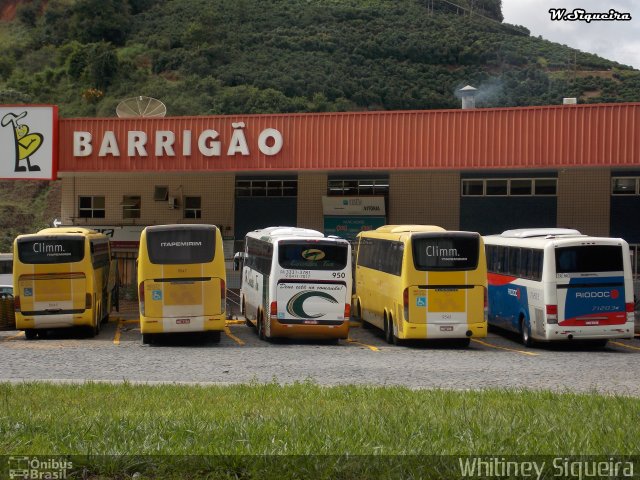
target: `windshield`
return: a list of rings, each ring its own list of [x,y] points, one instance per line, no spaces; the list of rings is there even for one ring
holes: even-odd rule
[[[213,260],[215,253],[215,229],[211,228],[175,228],[165,230],[161,229],[148,231],[146,235],[148,252],[150,261],[155,264],[187,264],[208,263]]]
[[[293,269],[320,270],[341,270],[346,268],[349,251],[349,246],[345,243],[327,242],[311,241],[307,242],[293,241],[282,241],[279,245],[279,263],[282,268]]]
[[[31,238],[18,240],[18,256],[20,261],[25,264],[50,264],[76,262],[83,260],[85,240],[81,237],[48,237],[46,238]]]
[[[477,268],[479,253],[479,235],[475,233],[458,232],[444,234],[415,236],[412,241],[414,263],[416,270],[472,270]]]
[[[555,252],[556,264],[556,273],[579,273],[602,272],[618,272],[623,271],[623,256],[621,246],[613,245],[587,245],[583,246],[574,246],[557,248]]]

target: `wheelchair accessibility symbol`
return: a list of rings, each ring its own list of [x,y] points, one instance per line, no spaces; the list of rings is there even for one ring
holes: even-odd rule
[[[416,298],[416,306],[419,307],[426,307],[426,297],[422,296]]]
[[[155,300],[162,300],[162,291],[160,290],[152,290],[152,299]]]

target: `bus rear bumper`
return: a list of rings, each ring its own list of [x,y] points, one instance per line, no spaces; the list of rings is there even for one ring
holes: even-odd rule
[[[35,329],[44,329],[67,328],[77,326],[92,326],[92,315],[64,314],[55,315],[55,314],[42,315],[24,316],[16,314],[16,330]]]
[[[344,339],[348,338],[349,330],[349,320],[345,321],[338,325],[326,325],[318,324],[314,325],[302,324],[285,324],[281,323],[275,319],[271,319],[270,332],[271,337],[311,339]]]
[[[179,317],[162,318],[146,317],[140,317],[140,325],[141,333],[145,334],[150,333],[172,333],[191,332],[214,331],[224,331],[226,318],[224,314],[209,316]]]
[[[539,340],[555,341],[570,340],[594,340],[617,339],[633,339],[634,335],[634,322],[626,322],[628,323],[617,325],[579,327],[572,326],[568,327],[560,325],[551,325],[546,327],[546,337]]]
[[[487,336],[487,322],[455,324],[416,324],[407,322],[403,322],[403,327],[398,333],[399,339],[441,339],[464,338],[483,338]]]

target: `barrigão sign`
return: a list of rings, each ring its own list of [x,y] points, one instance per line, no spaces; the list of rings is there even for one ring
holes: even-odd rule
[[[255,145],[250,145],[244,132],[245,122],[232,123],[233,132],[227,146],[219,139],[220,133],[214,129],[205,129],[201,131],[183,130],[177,133],[172,130],[155,130],[150,134],[145,131],[137,130],[130,130],[126,132],[126,139],[119,141],[115,131],[106,130],[100,138],[94,139],[92,133],[87,131],[73,131],[73,157],[87,157],[93,155],[94,149],[98,149],[97,157],[120,157],[124,154],[128,157],[146,157],[150,155],[149,149],[152,142],[152,154],[156,157],[176,157],[176,147],[183,157],[190,157],[193,153],[193,140],[195,139],[197,152],[205,157],[219,157],[223,155],[230,157],[238,155],[247,156],[251,155],[251,148],[256,148],[264,155],[273,156],[279,153],[283,146],[283,137],[280,131],[273,128],[266,128],[260,132]]]

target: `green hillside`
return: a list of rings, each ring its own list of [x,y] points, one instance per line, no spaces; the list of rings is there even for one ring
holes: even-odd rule
[[[563,97],[578,97],[580,102],[640,101],[640,71],[539,38],[531,37],[525,28],[502,23],[501,0],[267,0],[0,0],[0,103],[47,103],[59,105],[61,117],[115,116],[115,106],[123,99],[143,95],[161,99],[167,106],[167,115],[186,115],[408,109],[460,108],[455,91],[468,83],[480,88],[477,107],[560,104]],[[37,230],[60,212],[58,183],[0,182],[1,251],[7,251],[15,234]]]
[[[458,6],[444,0],[34,0],[18,2],[13,16],[8,13],[0,24],[0,102],[57,103],[63,117],[114,116],[118,101],[141,94],[164,100],[170,115],[406,109],[459,108],[456,89],[469,83],[481,89],[478,107],[556,104],[564,97],[579,97],[581,102],[640,101],[640,71],[531,36],[525,28],[502,23],[501,0],[456,0]]]

